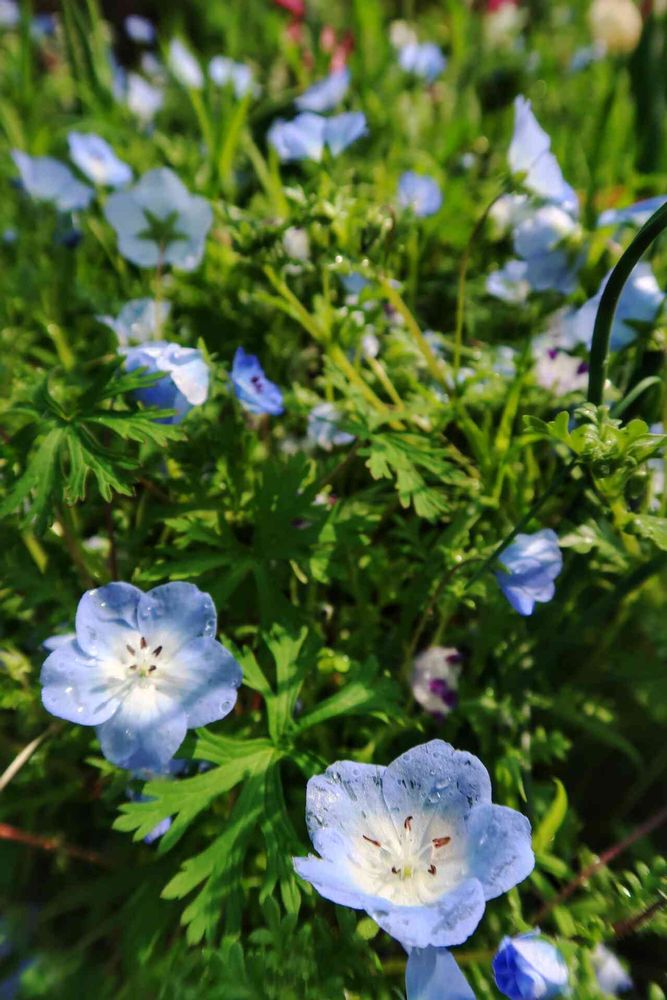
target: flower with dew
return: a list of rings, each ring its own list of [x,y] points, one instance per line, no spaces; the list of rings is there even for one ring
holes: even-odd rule
[[[384,930],[408,948],[446,947],[464,942],[475,931],[487,903],[528,877],[534,865],[529,822],[523,815],[507,807],[492,804],[490,777],[481,762],[474,755],[459,751],[439,739],[410,749],[386,767],[346,761],[337,762],[307,782],[306,820],[312,843],[319,855],[293,859],[296,871],[324,897],[339,904],[366,911]]]
[[[443,72],[447,65],[447,61],[441,50],[435,43],[428,42],[422,43],[411,42],[399,48],[399,63],[402,69],[431,83]]]
[[[665,294],[661,289],[649,262],[641,262],[636,265],[624,286],[617,304],[612,323],[609,346],[611,351],[617,351],[626,347],[637,338],[637,330],[635,324],[653,326],[656,322],[665,301]],[[610,271],[603,280],[596,294],[577,310],[571,321],[575,337],[578,342],[590,348],[596,316],[603,293],[611,273]]]
[[[14,149],[10,154],[19,172],[22,187],[31,198],[52,203],[58,211],[67,212],[86,209],[89,205],[94,193],[92,188],[78,180],[66,165],[51,157],[32,157],[22,151]]]
[[[610,209],[602,212],[598,218],[597,223],[598,228],[610,226],[616,226],[620,228],[624,226],[639,228],[644,225],[657,210],[667,204],[667,196],[662,195],[651,198],[645,199],[620,209]]]
[[[180,84],[188,89],[201,90],[204,85],[204,74],[198,60],[188,47],[179,38],[174,38],[170,43],[167,56],[167,64],[173,75]]]
[[[257,357],[246,353],[242,347],[238,347],[234,356],[231,374],[231,378],[234,392],[243,409],[254,414],[280,415],[284,410],[282,393],[279,387],[267,378]]]
[[[142,343],[152,340],[159,332],[168,318],[171,308],[171,304],[165,300],[159,301],[148,298],[129,300],[122,308],[116,318],[110,315],[97,315],[97,320],[112,329],[118,340],[119,345],[128,346],[131,342]]]
[[[435,718],[444,719],[456,705],[458,700],[457,692],[461,670],[462,655],[456,648],[434,646],[423,651],[414,659],[411,687],[416,701]]]
[[[619,995],[633,988],[633,982],[614,952],[599,942],[592,954],[592,961],[598,985],[604,994],[614,996]]]
[[[136,390],[135,395],[144,405],[175,411],[174,416],[159,418],[162,423],[180,423],[193,406],[202,405],[208,397],[209,379],[209,370],[199,350],[164,341],[144,343],[137,347],[124,347],[125,362],[124,367],[128,372],[144,367],[148,373],[163,372],[164,376],[153,385]]]
[[[274,122],[267,133],[267,139],[276,151],[280,159],[284,162],[307,159],[319,162],[326,147],[334,157],[367,132],[365,116],[360,112],[349,112],[326,118],[311,112],[303,112],[290,121],[279,119]]]
[[[496,578],[503,593],[514,609],[524,616],[532,615],[536,602],[546,603],[553,598],[555,591],[554,581],[562,570],[563,562],[557,536],[552,529],[543,529],[533,534],[518,534],[512,543],[499,555],[499,560],[504,568],[496,573]]]
[[[151,83],[139,74],[134,72],[129,72],[126,78],[125,85],[122,90],[122,97],[130,110],[140,121],[144,125],[150,124],[158,111],[162,108],[164,101],[164,92],[162,88]]]
[[[555,946],[535,932],[529,932],[512,938],[504,937],[492,963],[492,967],[496,984],[503,995],[513,1000],[548,1000],[563,995],[568,989],[568,969],[563,957]]]
[[[632,0],[593,0],[588,13],[589,28],[596,43],[603,45],[607,53],[620,55],[632,53],[637,46],[642,33],[643,24],[640,9]]]
[[[516,259],[508,261],[502,268],[490,273],[486,279],[485,287],[488,294],[509,304],[518,304],[526,301],[531,291],[531,286],[527,278],[528,265],[525,261]]]
[[[76,639],[51,652],[41,671],[42,703],[54,716],[95,728],[105,758],[122,768],[161,770],[167,765],[182,743],[188,729],[204,726],[225,717],[233,708],[242,679],[241,668],[231,654],[215,638],[217,624],[215,607],[210,596],[189,583],[178,581],[159,586],[146,593],[129,584],[118,581],[84,593],[76,613]]]
[[[239,100],[247,94],[254,94],[258,90],[251,67],[243,63],[236,62],[230,58],[219,55],[212,58],[209,63],[208,72],[211,81],[219,87],[231,85],[235,95]]]
[[[514,130],[508,153],[509,166],[513,174],[520,176],[524,187],[537,196],[560,206],[571,215],[576,216],[579,210],[577,195],[571,186],[566,183],[554,154],[550,151],[551,141],[547,133],[541,128],[532,111],[531,102],[522,96],[518,96],[514,102],[515,115]]]
[[[174,172],[167,168],[158,168],[147,172],[133,188],[113,193],[107,201],[104,210],[107,220],[117,232],[120,254],[140,267],[154,267],[169,263],[185,271],[194,270],[202,260],[206,238],[213,219],[211,206],[205,198],[190,193]]]
[[[87,134],[76,132],[69,132],[68,139],[70,158],[88,179],[101,186],[120,187],[132,181],[132,169],[117,156],[109,144],[102,138],[94,134]]]
[[[350,73],[346,66],[331,73],[326,77],[314,83],[304,92],[295,99],[295,104],[299,111],[307,111],[321,113],[333,110],[344,98],[349,88],[350,80]]]
[[[330,451],[335,447],[343,446],[352,443],[355,439],[353,435],[340,429],[339,424],[341,417],[340,413],[332,403],[325,402],[314,406],[308,414],[307,427],[307,440],[326,451]]]
[[[475,995],[452,955],[446,948],[412,948],[409,953],[406,969],[406,990],[407,1000],[475,1000]]]
[[[398,188],[398,202],[403,209],[410,208],[417,217],[427,217],[437,213],[442,204],[442,193],[438,184],[433,178],[410,171],[406,171],[400,176]]]
[[[133,41],[138,44],[150,45],[155,41],[156,33],[153,23],[148,19],[139,15],[128,15],[124,20],[123,25],[127,36]]]

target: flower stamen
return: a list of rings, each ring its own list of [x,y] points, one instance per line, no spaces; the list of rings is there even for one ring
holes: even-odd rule
[[[452,837],[446,836],[441,837],[437,837],[433,839],[432,843],[436,849],[443,847],[450,843]]]
[[[362,835],[363,839],[375,846],[379,848],[381,848],[381,843],[377,840],[367,836],[368,835]]]
[[[409,815],[411,816],[406,817],[405,821],[404,822],[404,827],[407,831],[411,831],[412,827],[412,822],[413,816]]]

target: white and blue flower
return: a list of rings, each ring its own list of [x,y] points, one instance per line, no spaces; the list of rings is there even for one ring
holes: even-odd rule
[[[428,217],[438,212],[442,204],[442,192],[437,182],[431,177],[419,174],[413,171],[406,171],[400,176],[398,190],[398,202],[401,207],[411,209],[417,217]]]
[[[332,110],[339,105],[344,98],[349,88],[350,80],[350,73],[346,66],[330,73],[327,77],[314,83],[303,93],[296,98],[294,102],[299,111],[306,111],[322,113]]]
[[[247,353],[240,346],[235,353],[232,366],[231,377],[234,392],[242,407],[248,412],[255,414],[280,415],[283,411],[283,399],[281,389],[267,378],[257,357]]]
[[[167,64],[172,74],[181,85],[191,90],[201,90],[204,85],[204,73],[198,60],[188,47],[179,38],[174,38],[170,43],[167,56]]]
[[[511,1000],[550,1000],[564,994],[568,987],[568,969],[563,957],[555,946],[543,938],[536,932],[530,932],[511,938],[504,938],[493,960],[492,965],[495,981],[500,991]]]
[[[212,58],[209,63],[208,70],[209,77],[217,87],[231,86],[236,97],[240,99],[249,94],[254,94],[258,90],[251,67],[243,63],[236,62],[230,58],[219,55]]]
[[[330,451],[335,447],[343,446],[351,443],[355,440],[354,436],[340,429],[341,414],[332,403],[325,402],[314,406],[308,414],[307,427],[307,438],[310,442],[326,451]]]
[[[399,48],[399,64],[405,70],[431,83],[443,72],[448,62],[441,50],[435,43],[428,42],[422,43],[410,42]]]
[[[332,155],[336,156],[360,137],[367,133],[366,117],[360,112],[349,112],[327,118],[311,112],[303,112],[290,121],[279,119],[272,124],[267,135],[267,140],[275,149],[280,159],[284,162],[307,159],[319,162],[326,146]]]
[[[160,301],[148,298],[129,300],[122,308],[117,317],[106,315],[97,315],[97,320],[112,329],[118,340],[119,345],[127,346],[131,343],[142,343],[152,340],[159,332],[168,318],[171,308],[170,303],[164,300]]]
[[[562,570],[563,562],[557,536],[552,529],[543,529],[533,534],[518,534],[515,539],[500,555],[499,560],[504,568],[496,573],[496,577],[503,593],[514,609],[524,616],[528,616],[532,614],[536,602],[545,603],[553,598],[555,591],[554,581]]]
[[[532,111],[531,102],[521,95],[515,99],[515,118],[514,131],[508,153],[508,158],[511,171],[520,177],[525,188],[541,198],[561,206],[567,212],[574,216],[578,215],[579,207],[577,195],[571,186],[565,182],[559,164],[550,149],[551,141],[547,133],[541,128]]]
[[[139,15],[130,15],[124,18],[123,24],[126,33],[131,40],[138,44],[150,45],[155,41],[156,33],[153,23],[148,19]]]
[[[109,144],[102,138],[94,134],[85,134],[71,131],[68,135],[69,152],[72,162],[94,183],[101,186],[120,187],[132,181],[132,169],[117,156]]]
[[[78,180],[66,165],[51,157],[32,157],[22,151],[14,149],[11,154],[15,164],[19,171],[22,187],[30,197],[38,201],[51,202],[60,212],[67,212],[86,209],[89,205],[94,193],[92,188]]]
[[[159,418],[163,423],[179,423],[193,406],[202,405],[208,397],[209,379],[209,370],[199,350],[164,341],[158,341],[124,349],[125,367],[128,372],[144,367],[148,373],[164,372],[165,376],[151,386],[136,390],[136,396],[144,405],[176,411],[172,417]]]
[[[411,948],[406,968],[406,990],[407,1000],[475,1000],[475,995],[452,955],[446,948]]]

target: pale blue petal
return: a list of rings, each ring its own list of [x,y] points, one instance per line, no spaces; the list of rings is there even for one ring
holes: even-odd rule
[[[540,157],[550,149],[551,142],[549,136],[537,121],[532,111],[531,102],[522,96],[517,96],[514,103],[515,117],[513,136],[508,151],[508,160],[511,171],[516,174],[526,174]]]
[[[183,741],[187,731],[186,711],[175,701],[152,685],[144,688],[134,687],[114,715],[97,728],[97,734],[105,757],[116,765],[132,770],[143,768],[155,770],[165,767]]]
[[[139,266],[148,267],[156,266],[160,258],[159,247],[154,241],[140,237],[136,234],[146,231],[147,221],[142,207],[131,192],[116,192],[107,199],[104,209],[105,218],[115,230],[118,238],[120,254]]]
[[[499,805],[483,804],[474,808],[468,822],[467,832],[468,860],[469,872],[481,882],[486,900],[495,898],[521,882],[530,874],[534,866],[534,856],[531,845],[531,827],[527,818],[513,809]]]
[[[168,654],[174,652],[193,639],[201,637],[214,638],[217,628],[217,614],[212,598],[192,584],[180,581],[175,581],[155,588],[145,594],[141,594],[137,610],[137,629],[146,637],[149,647],[153,644],[166,646]]]
[[[362,764],[349,761],[340,761],[328,767],[325,773],[310,778],[307,785],[306,824],[314,847],[324,857],[334,859],[354,850],[355,840],[361,836],[359,829],[360,819],[366,821],[371,832],[377,824],[377,818],[388,815],[382,791],[382,778],[385,768],[375,765]]]
[[[242,682],[242,670],[232,654],[213,638],[198,638],[185,643],[171,661],[163,679],[158,680],[158,687],[178,701],[186,714],[188,728],[201,727],[224,718],[234,707],[237,697],[237,690]]]
[[[101,658],[120,653],[128,639],[128,633],[136,634],[137,626],[137,611],[140,600],[144,596],[139,589],[127,583],[114,582],[100,588],[88,591],[82,597],[77,608],[75,624],[78,644],[84,652],[93,657]]]
[[[510,260],[500,269],[489,274],[485,285],[487,293],[501,300],[513,304],[524,303],[529,295],[531,286],[527,279],[527,265],[525,261],[519,260]]]
[[[475,995],[452,955],[447,949],[430,947],[425,949],[413,948],[410,952],[406,969],[406,988],[407,1000],[475,1000]]]
[[[477,927],[485,909],[484,893],[478,879],[468,878],[430,906],[400,906],[384,900],[365,907],[370,916],[388,933],[406,947],[447,947],[461,944],[467,940]]]
[[[307,111],[298,115],[293,121],[289,122],[280,119],[273,123],[267,134],[267,140],[276,150],[280,159],[284,161],[311,159],[317,161],[321,159],[324,147],[327,120],[319,115]]]
[[[399,182],[399,205],[404,208],[410,208],[419,217],[427,217],[436,213],[442,205],[442,194],[439,186],[433,178],[418,174],[412,171],[407,171],[401,175]]]
[[[332,110],[342,101],[349,87],[350,79],[349,70],[345,67],[332,73],[322,80],[316,82],[295,100],[296,107],[301,111],[308,111],[320,113]]]
[[[322,897],[335,903],[357,909],[367,909],[370,904],[381,902],[375,897],[371,897],[360,891],[352,881],[349,874],[337,863],[319,859],[312,855],[306,857],[293,858],[294,868],[298,875],[313,886]]]
[[[203,88],[204,82],[204,76],[200,64],[194,55],[180,39],[173,39],[170,44],[168,52],[167,61],[169,67],[174,76],[182,86],[190,89],[199,90]]]
[[[71,640],[53,651],[43,664],[40,679],[42,687],[42,702],[50,713],[60,718],[84,725],[99,725],[109,719],[119,707],[119,702],[109,684],[108,672],[99,661],[87,655],[75,641]]]
[[[336,156],[359,138],[367,133],[366,119],[362,112],[349,112],[340,114],[326,120],[325,138],[331,154]]]
[[[77,167],[91,180],[97,184],[118,187],[129,182],[132,178],[132,171],[129,166],[117,157],[110,145],[102,138],[94,134],[86,134],[75,132],[69,132],[68,137],[70,156]]]

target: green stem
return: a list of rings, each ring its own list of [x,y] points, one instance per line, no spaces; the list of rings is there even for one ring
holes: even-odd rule
[[[658,209],[637,234],[612,271],[601,298],[594,327],[590,355],[590,368],[587,400],[597,406],[602,403],[606,374],[610,335],[615,311],[624,287],[634,268],[648,248],[667,226],[667,203]]]

